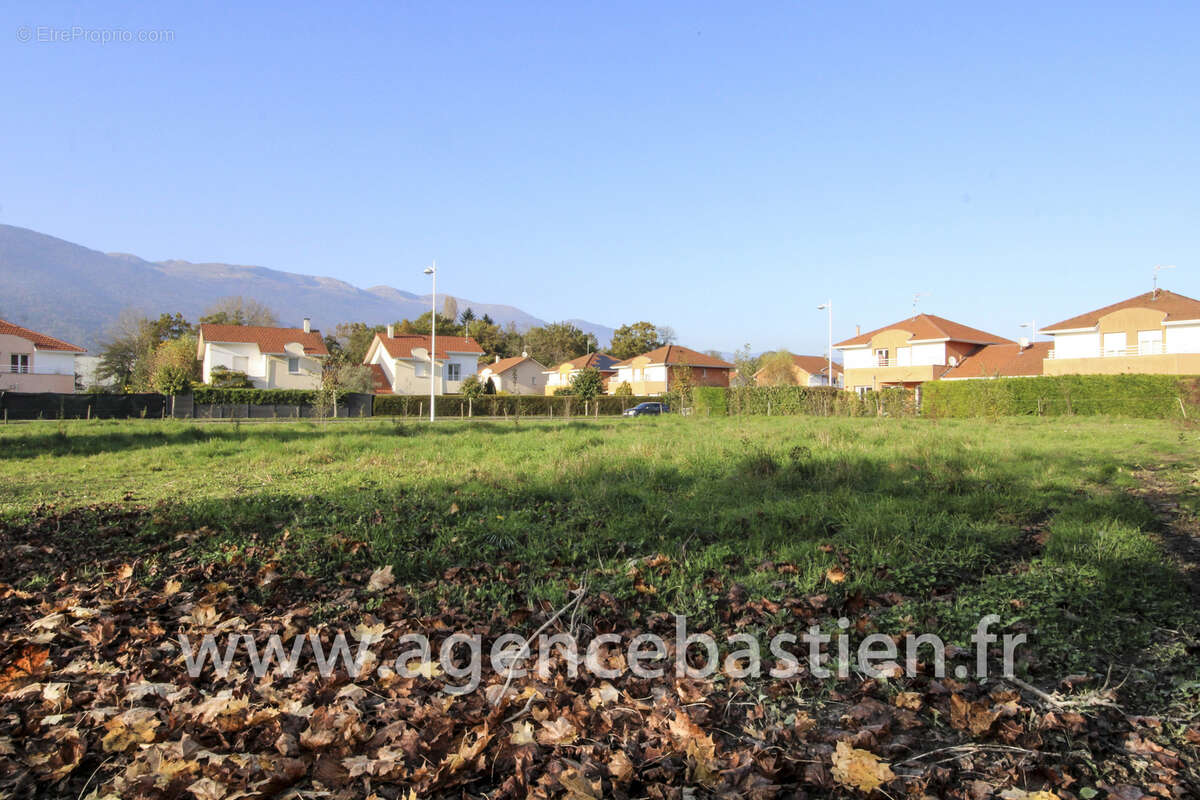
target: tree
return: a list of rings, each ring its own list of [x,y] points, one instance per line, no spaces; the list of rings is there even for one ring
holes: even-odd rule
[[[468,398],[473,399],[477,399],[485,393],[485,386],[479,379],[478,374],[471,374],[462,380],[461,389],[461,393]]]
[[[218,324],[252,326],[278,326],[277,316],[270,308],[254,299],[241,296],[231,296],[220,299],[210,306],[199,320],[201,324]]]
[[[154,356],[160,343],[191,334],[194,329],[180,314],[163,314],[153,320],[134,310],[125,310],[119,315],[101,346],[97,377],[102,381],[111,381],[124,391],[142,391],[152,389],[151,382],[154,369]]]
[[[374,386],[374,379],[370,366],[359,363],[328,364],[322,375],[322,385],[341,393],[372,393]]]
[[[375,334],[386,332],[386,327],[381,325],[370,326],[361,322],[340,323],[334,328],[332,336],[326,335],[325,340],[333,361],[350,364],[362,364]]]
[[[464,335],[469,336],[471,335],[471,323],[475,321],[477,318],[472,308],[468,307],[459,315],[459,321],[462,325],[464,329]]]
[[[407,334],[421,334],[428,335],[431,330],[431,322],[432,316],[431,312],[425,312],[414,320],[405,319],[396,324],[397,332]],[[438,313],[436,335],[459,336],[463,335],[463,328],[453,319]]]
[[[621,326],[614,331],[609,352],[615,357],[621,360],[634,357],[655,349],[665,344],[662,334],[662,329],[647,321],[641,321]]]
[[[614,392],[614,396],[625,397],[631,397],[633,393],[631,385],[626,381],[622,381],[616,388]]]
[[[179,394],[188,390],[192,382],[200,380],[200,362],[196,359],[197,345],[197,337],[193,334],[188,333],[173,339],[168,339],[158,344],[151,359],[150,387],[164,394]]]
[[[796,376],[792,354],[785,349],[762,355],[759,360],[759,367],[755,376],[756,384],[767,386],[777,386],[796,385],[798,381]]]
[[[731,381],[731,385],[738,387],[754,386],[754,375],[759,369],[759,357],[751,356],[750,343],[745,343],[743,347],[735,351],[733,361],[737,373]]]
[[[458,304],[454,297],[447,295],[444,300],[442,314],[441,316],[449,320],[454,321],[458,319]]]
[[[570,380],[570,394],[588,400],[595,398],[603,392],[603,381],[600,373],[595,367],[588,367],[576,372]]]
[[[576,326],[566,322],[554,322],[544,326],[531,328],[524,336],[526,347],[531,356],[548,365],[559,364],[596,350],[598,344],[594,335],[584,332]]]

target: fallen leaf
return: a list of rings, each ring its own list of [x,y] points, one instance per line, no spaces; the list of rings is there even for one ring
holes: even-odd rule
[[[895,775],[888,764],[880,761],[877,755],[869,751],[853,747],[845,741],[838,741],[832,759],[832,776],[839,784],[855,788],[870,793],[888,781],[894,779]]]
[[[392,567],[390,564],[373,571],[368,582],[367,587],[368,591],[380,591],[392,585],[395,581],[392,571]]]

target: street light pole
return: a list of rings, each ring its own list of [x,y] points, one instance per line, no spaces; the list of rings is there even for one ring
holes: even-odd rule
[[[827,385],[834,387],[834,378],[832,368],[832,300],[830,299],[824,304],[818,306],[818,310],[827,310],[828,318],[827,366]]]
[[[435,400],[436,354],[436,260],[431,266],[423,270],[425,274],[432,276],[431,319],[430,362],[430,423],[435,421]]]

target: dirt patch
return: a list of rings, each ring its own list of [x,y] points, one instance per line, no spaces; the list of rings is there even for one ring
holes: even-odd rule
[[[1157,534],[1165,549],[1177,562],[1193,596],[1200,597],[1200,519],[1180,503],[1178,487],[1161,474],[1164,468],[1146,468],[1133,474],[1141,483],[1141,487],[1135,491],[1155,512],[1161,524]]]

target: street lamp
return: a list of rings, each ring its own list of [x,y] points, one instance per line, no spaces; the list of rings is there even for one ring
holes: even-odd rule
[[[827,310],[828,318],[828,323],[827,376],[827,385],[834,386],[834,378],[832,368],[832,299],[817,307],[818,310]]]
[[[1031,329],[1032,342],[1036,343],[1037,330],[1036,323],[1033,319],[1029,322],[1020,324],[1020,328],[1027,328]]]
[[[432,265],[424,270],[424,274],[432,276],[431,319],[430,362],[430,418],[431,424],[435,419],[435,395],[436,351],[436,260]]]

